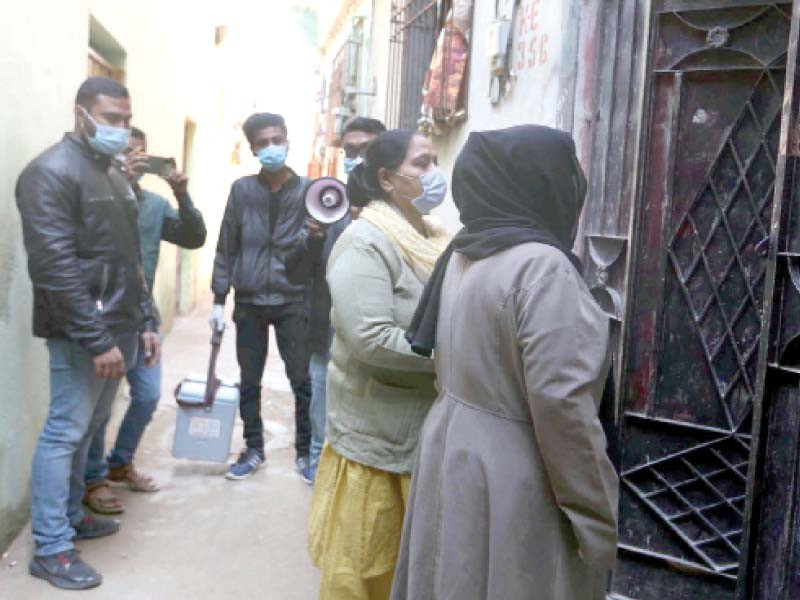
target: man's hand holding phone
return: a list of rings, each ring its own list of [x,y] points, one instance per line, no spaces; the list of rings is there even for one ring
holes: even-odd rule
[[[157,175],[165,179],[176,191],[176,195],[184,195],[186,192],[186,177],[175,169],[176,164],[174,158],[170,158],[150,155],[146,154],[142,149],[137,147],[127,152],[125,160],[128,179],[133,183],[137,182],[141,176],[148,173]]]
[[[126,163],[126,173],[128,178],[131,183],[135,183],[147,170],[149,163],[149,156],[138,148],[135,148],[126,154],[125,165]]]
[[[188,184],[188,177],[183,173],[174,169],[166,179],[166,180],[171,187],[177,199],[187,194]]]

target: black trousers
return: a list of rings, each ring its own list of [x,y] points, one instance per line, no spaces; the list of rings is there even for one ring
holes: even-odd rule
[[[280,355],[285,364],[286,372],[295,396],[295,418],[296,424],[295,447],[298,456],[308,456],[310,448],[311,429],[309,415],[311,388],[308,368],[309,354],[307,347],[308,331],[308,320],[303,304],[279,306],[259,306],[236,303],[233,316],[237,331],[237,357],[241,373],[240,396],[240,414],[244,424],[244,436],[247,447],[264,450],[263,423],[261,416],[261,384],[268,352],[269,326],[274,326]]]

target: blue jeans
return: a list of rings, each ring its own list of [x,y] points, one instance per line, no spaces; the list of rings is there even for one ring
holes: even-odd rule
[[[130,401],[124,417],[120,425],[115,444],[108,456],[104,456],[106,427],[109,418],[99,427],[90,444],[87,463],[85,480],[87,484],[103,480],[107,477],[109,467],[120,467],[131,463],[145,429],[151,420],[160,398],[161,380],[161,361],[151,367],[145,367],[145,354],[140,342],[136,365],[128,371],[126,375],[130,388]]]
[[[311,380],[312,395],[310,406],[311,435],[310,462],[312,469],[316,472],[325,438],[326,412],[326,384],[328,365],[330,358],[330,353],[315,353],[310,354],[309,373]]]
[[[59,553],[73,548],[74,526],[84,518],[81,502],[85,491],[84,476],[89,444],[95,432],[107,419],[120,382],[96,377],[92,356],[83,347],[67,339],[47,339],[50,361],[50,408],[34,455],[32,474],[31,520],[37,555],[42,556]],[[119,337],[116,341],[128,364],[135,360],[136,346],[136,334]]]

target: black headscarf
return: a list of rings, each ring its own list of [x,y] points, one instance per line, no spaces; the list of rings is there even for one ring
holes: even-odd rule
[[[454,251],[477,261],[519,244],[537,242],[553,246],[565,254],[578,271],[582,271],[580,260],[571,251],[575,238],[578,221],[587,190],[585,177],[576,156],[574,143],[568,134],[548,127],[528,125],[499,130],[471,133],[454,166],[452,181],[452,194],[464,226],[439,259],[424,291],[406,336],[414,352],[430,357],[434,348],[442,285],[449,260]],[[621,467],[621,449],[615,414],[613,367],[608,373],[598,414],[608,442],[607,452],[618,473]]]
[[[457,252],[477,261],[519,244],[537,242],[552,246],[562,251],[580,272],[581,262],[571,251],[586,192],[586,181],[576,156],[574,143],[567,133],[543,126],[525,125],[500,130],[471,133],[455,164],[452,179],[452,194],[464,226],[439,259],[425,289],[406,336],[415,353],[430,357],[434,349],[442,283],[452,253]]]

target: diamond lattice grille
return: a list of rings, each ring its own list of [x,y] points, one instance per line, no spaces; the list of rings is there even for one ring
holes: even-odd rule
[[[761,254],[768,235],[775,177],[777,145],[780,130],[781,86],[771,71],[765,71],[726,139],[696,198],[682,217],[666,250],[684,297],[690,309],[702,347],[731,430],[737,430],[746,419],[755,386],[755,364],[760,332],[761,310],[766,262]]]

